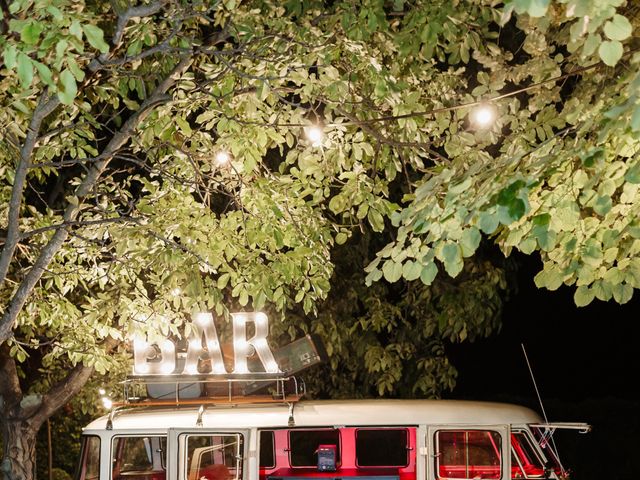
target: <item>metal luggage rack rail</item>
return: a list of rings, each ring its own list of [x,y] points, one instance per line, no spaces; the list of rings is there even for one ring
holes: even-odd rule
[[[113,402],[113,407],[140,406],[218,405],[228,404],[290,403],[299,401],[306,394],[306,387],[303,380],[294,376],[285,376],[266,374],[252,374],[250,378],[245,375],[193,375],[183,376],[131,375],[123,383],[123,402]]]

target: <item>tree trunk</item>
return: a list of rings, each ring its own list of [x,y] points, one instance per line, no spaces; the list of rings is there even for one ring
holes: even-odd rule
[[[30,423],[21,419],[9,418],[2,418],[0,421],[2,426],[3,452],[2,462],[0,468],[5,480],[34,480],[36,471],[36,443],[37,429],[33,427]]]

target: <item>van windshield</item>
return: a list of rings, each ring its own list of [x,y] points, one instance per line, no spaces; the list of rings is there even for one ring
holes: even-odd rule
[[[512,442],[512,478],[518,479],[521,478],[539,478],[544,476],[545,471],[543,462],[536,450],[532,439],[525,432],[519,431],[514,431],[511,436]]]
[[[536,441],[542,450],[548,464],[558,475],[566,475],[567,473],[564,469],[557,455],[556,455],[551,436],[546,434],[544,429],[534,427],[532,428]]]

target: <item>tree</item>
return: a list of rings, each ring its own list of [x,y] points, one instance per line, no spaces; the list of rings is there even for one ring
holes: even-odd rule
[[[577,285],[576,302],[583,305],[595,298],[628,301],[638,283],[637,154],[640,125],[638,57],[632,33],[639,8],[619,0],[514,1],[503,5],[490,1],[316,1],[176,2],[165,0],[145,3],[4,0],[0,2],[1,96],[0,215],[5,226],[0,256],[2,429],[6,447],[2,467],[9,478],[32,478],[33,438],[41,423],[79,389],[92,372],[113,369],[115,344],[134,332],[180,333],[186,312],[202,308],[223,315],[231,305],[257,309],[267,305],[283,314],[297,305],[310,315],[329,292],[333,245],[343,243],[362,224],[395,235],[368,267],[368,281],[401,279],[431,285],[440,269],[457,278],[486,235],[507,253],[513,248],[541,254],[546,265],[537,278],[539,286]],[[20,383],[21,363],[36,350],[44,368],[42,381]],[[489,129],[469,121],[469,113],[480,104],[500,115]]]
[[[451,344],[487,337],[500,329],[503,298],[507,291],[507,281],[511,269],[487,249],[465,262],[464,271],[454,279],[439,275],[429,287],[422,282],[401,280],[392,284],[384,281],[365,287],[363,267],[383,243],[369,231],[355,236],[346,244],[333,250],[332,262],[336,265],[328,298],[320,304],[317,315],[309,318],[301,311],[290,312],[286,323],[296,326],[295,333],[285,332],[278,343],[286,344],[288,334],[295,338],[310,332],[323,339],[328,355],[328,362],[303,374],[307,389],[313,396],[328,398],[356,398],[386,396],[405,398],[438,398],[455,386],[457,373],[447,356],[447,347]]]

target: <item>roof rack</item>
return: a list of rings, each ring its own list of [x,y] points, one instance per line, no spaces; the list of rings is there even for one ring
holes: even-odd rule
[[[113,402],[113,407],[143,406],[219,405],[271,403],[290,403],[299,401],[306,394],[306,388],[303,380],[293,376],[255,373],[249,378],[245,375],[177,375],[163,376],[153,375],[141,376],[137,375],[129,376],[123,383],[123,402]]]

